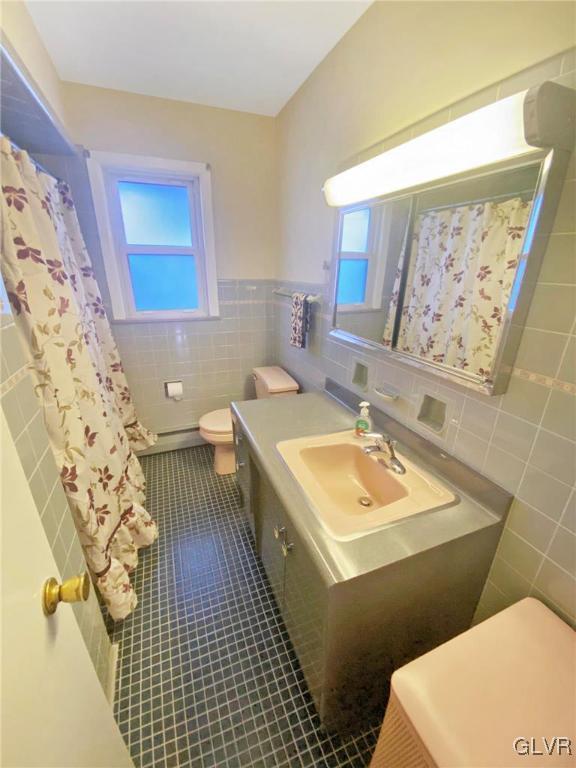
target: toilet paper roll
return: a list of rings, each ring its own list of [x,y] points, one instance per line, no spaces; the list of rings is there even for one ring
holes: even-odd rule
[[[172,399],[178,401],[182,400],[183,396],[183,386],[182,381],[173,381],[165,383],[167,397]]]

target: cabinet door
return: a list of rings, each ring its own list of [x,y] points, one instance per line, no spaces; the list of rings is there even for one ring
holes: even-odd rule
[[[284,569],[285,559],[283,554],[282,545],[284,541],[285,521],[283,510],[276,496],[267,480],[260,473],[255,473],[258,481],[258,494],[257,534],[258,550],[276,599],[281,610],[283,606],[284,596]]]
[[[323,719],[323,702],[325,655],[324,637],[328,603],[328,588],[309,553],[307,543],[289,526],[284,550],[285,568],[283,617],[319,714]]]

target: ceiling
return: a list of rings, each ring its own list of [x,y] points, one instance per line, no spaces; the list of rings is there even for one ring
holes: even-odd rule
[[[110,2],[95,0],[28,0],[27,7],[61,78],[68,81],[266,115],[276,115],[315,68],[371,4],[361,0],[283,1],[247,2],[243,0],[219,1],[114,0]]]

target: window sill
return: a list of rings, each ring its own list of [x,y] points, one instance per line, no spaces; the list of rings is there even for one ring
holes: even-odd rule
[[[111,324],[118,325],[152,323],[179,322],[185,321],[190,322],[214,320],[221,320],[221,315],[195,315],[183,313],[182,314],[170,316],[161,316],[153,315],[146,317],[141,316],[118,319],[114,318],[110,319]]]
[[[380,307],[371,307],[364,305],[337,305],[337,311],[345,313],[366,313],[380,311],[383,309]]]

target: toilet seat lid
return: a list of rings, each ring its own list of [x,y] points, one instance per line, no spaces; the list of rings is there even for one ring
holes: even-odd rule
[[[210,412],[202,416],[199,421],[199,427],[205,431],[217,434],[232,433],[233,430],[231,413],[229,408],[225,408]]]

